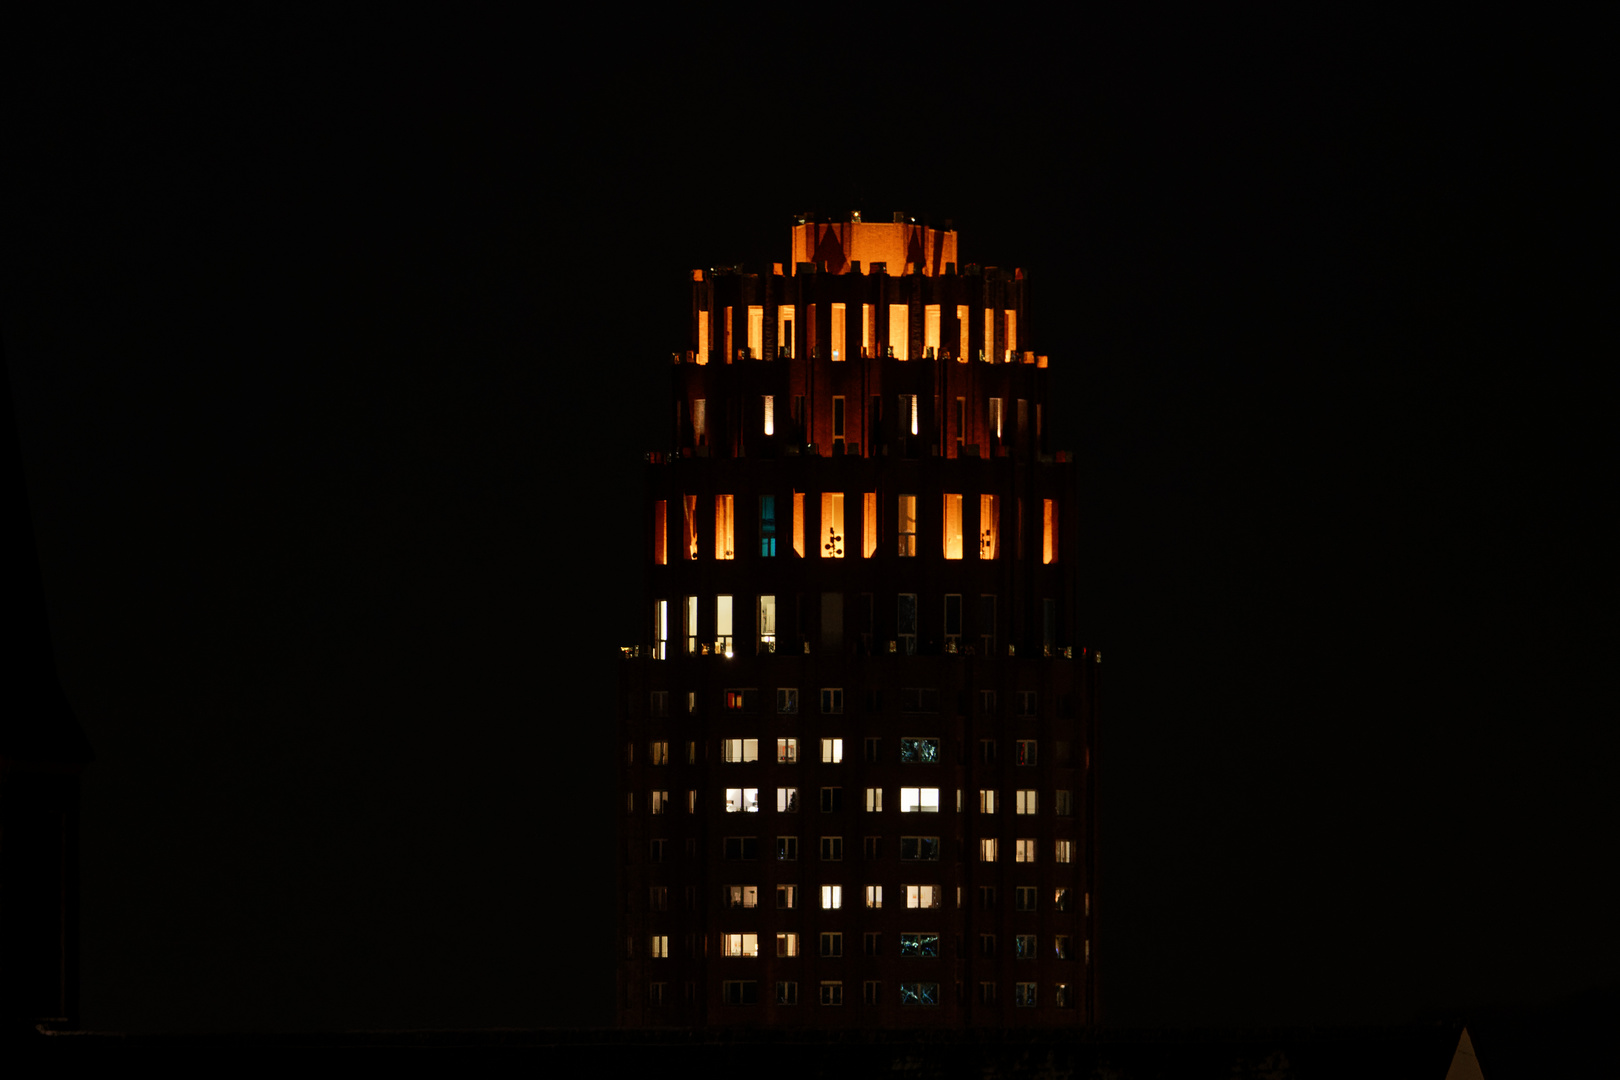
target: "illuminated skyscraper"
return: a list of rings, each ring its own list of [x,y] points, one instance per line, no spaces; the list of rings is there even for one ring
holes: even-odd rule
[[[619,715],[621,828],[618,1017],[623,1026],[692,1025],[893,1027],[1072,1026],[1095,1019],[1095,715],[1098,656],[1075,640],[1079,510],[1072,457],[1048,449],[1048,359],[1031,351],[1023,271],[957,264],[956,232],[850,216],[843,221],[796,219],[791,262],[766,274],[694,269],[685,349],[673,356],[670,429],[645,468],[646,617],[621,669]]]

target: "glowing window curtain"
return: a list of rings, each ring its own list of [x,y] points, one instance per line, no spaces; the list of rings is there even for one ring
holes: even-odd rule
[[[667,600],[655,600],[654,609],[654,658],[660,660],[667,659],[667,646],[669,625],[668,612],[669,604]]]
[[[696,495],[684,495],[683,499],[684,505],[684,535],[683,558],[688,561],[696,559],[698,549],[696,511]]]
[[[908,360],[908,312],[906,304],[890,304],[888,343],[896,359]]]
[[[708,310],[699,310],[698,315],[698,343],[696,363],[700,365],[707,365],[709,357],[709,343],[710,337],[709,314]]]
[[[924,334],[924,340],[925,350],[933,350],[932,354],[937,358],[939,354],[940,342],[940,328],[941,310],[939,304],[925,305]]]
[[[821,493],[821,510],[822,540],[820,553],[821,557],[843,558],[845,553],[844,509],[845,499],[844,493]]]
[[[706,417],[706,399],[694,399],[692,407],[692,413],[695,441],[696,446],[707,446]]]
[[[862,304],[862,338],[861,347],[863,356],[870,356],[874,346],[873,337],[873,304]]]
[[[1005,349],[1014,354],[1017,350],[1017,315],[1016,310],[1008,309],[1004,311],[1005,341]]]
[[[899,422],[903,431],[908,427],[911,435],[918,435],[918,396],[914,394],[903,394],[899,396]]]
[[[716,559],[729,560],[734,559],[734,495],[715,495],[715,539],[714,552]]]
[[[863,539],[862,558],[872,558],[877,548],[877,501],[875,492],[866,492],[863,497]]]
[[[716,652],[729,657],[733,650],[733,596],[722,595],[716,597]]]
[[[966,305],[957,305],[956,312],[959,325],[960,343],[960,350],[957,358],[959,362],[967,362],[970,358],[969,354],[970,308]]]
[[[764,315],[762,305],[750,305],[747,309],[748,320],[747,339],[747,346],[750,358],[757,359],[763,357],[763,325]]]
[[[998,397],[989,398],[990,409],[990,427],[995,439],[1000,440],[1003,436],[1003,400]]]
[[[831,359],[836,362],[847,360],[846,319],[846,312],[847,308],[845,303],[832,303],[831,308]]]
[[[733,339],[733,310],[732,306],[725,306],[724,311],[724,319],[722,327],[723,345],[723,363],[731,364],[734,358]]]
[[[916,553],[916,495],[899,495],[897,520],[898,554],[902,557],[914,557]]]
[[[684,619],[687,642],[686,653],[695,655],[698,651],[697,631],[698,615],[697,607],[698,599],[694,596],[686,596],[684,600]]]
[[[774,434],[774,395],[764,395],[763,400],[763,411],[764,419],[763,426],[764,434],[769,436]]]
[[[998,498],[994,495],[981,495],[980,504],[980,558],[984,560],[993,560],[998,557],[999,541],[999,515]]]
[[[776,597],[769,595],[761,595],[759,599],[758,619],[759,629],[759,645],[762,652],[774,652],[776,637]]]
[[[984,311],[984,340],[982,350],[983,357],[986,361],[995,362],[997,358],[994,345],[995,331],[995,317],[993,309],[987,308]]]
[[[1045,499],[1043,503],[1043,553],[1042,560],[1045,565],[1057,561],[1057,509],[1055,500]]]
[[[773,495],[761,495],[760,500],[760,554],[764,557],[772,557],[776,555],[776,519]]]
[[[805,495],[796,491],[793,495],[793,544],[796,554],[802,558],[805,550],[804,521]]]
[[[948,493],[943,496],[944,504],[944,529],[943,538],[944,554],[946,559],[959,560],[963,558],[962,495]]]
[[[655,500],[654,507],[653,540],[655,565],[667,565],[667,500]]]

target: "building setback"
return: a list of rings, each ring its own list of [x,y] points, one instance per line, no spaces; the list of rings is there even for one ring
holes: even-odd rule
[[[1048,449],[1048,359],[1028,350],[1024,273],[956,263],[956,232],[850,217],[842,222],[799,218],[791,231],[795,262],[766,274],[693,270],[688,348],[674,355],[668,448],[649,454],[645,471],[646,617],[621,671],[618,726],[621,817],[617,1015],[621,1026],[1070,1027],[1096,1020],[1095,770],[1098,654],[1074,639],[1079,510],[1072,456]]]

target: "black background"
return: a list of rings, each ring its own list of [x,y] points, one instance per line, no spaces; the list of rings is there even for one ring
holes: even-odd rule
[[[1483,1007],[1536,1007],[1615,982],[1620,965],[1609,884],[1615,837],[1613,668],[1611,335],[1596,335],[1598,294],[1612,306],[1613,260],[1593,215],[1607,143],[1596,27],[1279,21],[1025,24],[994,10],[887,23],[801,9],[793,22],[616,13],[518,23],[165,15],[34,28],[8,35],[3,328],[60,679],[99,756],[83,779],[83,1023],[90,1028],[153,1031],[606,1025],[612,1018],[615,650],[639,619],[638,457],[660,443],[670,351],[683,348],[690,268],[785,261],[792,212],[904,210],[959,229],[962,262],[1024,267],[1031,278],[1027,340],[1059,370],[1053,441],[1083,461],[1082,627],[1104,661],[1099,964],[1106,1022],[1156,1025],[1385,1022]]]

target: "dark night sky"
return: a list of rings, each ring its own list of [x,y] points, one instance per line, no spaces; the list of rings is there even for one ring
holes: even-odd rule
[[[681,347],[689,268],[786,259],[788,214],[806,208],[908,209],[958,226],[964,261],[1029,268],[1033,344],[1061,370],[1056,442],[1081,453],[1087,502],[1081,622],[1104,661],[1101,957],[1105,1019],[1124,1024],[1392,1022],[1428,1012],[1542,1004],[1620,979],[1610,877],[1616,831],[1612,624],[1609,347],[1593,337],[1599,240],[1577,208],[1596,201],[1604,143],[1596,27],[1397,28],[1325,23],[968,28],[635,26],[635,44],[614,44],[611,25],[293,23],[237,16],[39,30],[6,77],[3,332],[61,681],[99,756],[84,778],[83,1023],[104,1030],[604,1025],[612,1015],[615,648],[638,619],[637,460],[658,439],[669,351]]]

